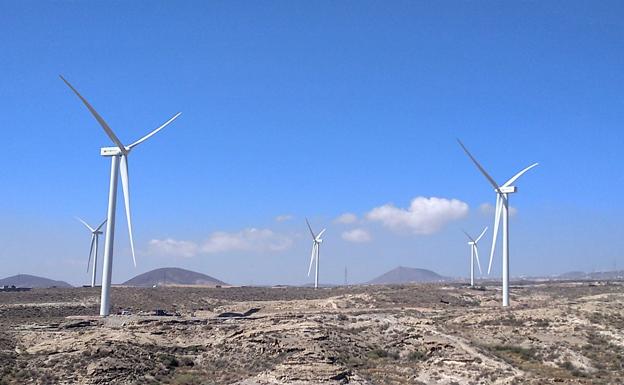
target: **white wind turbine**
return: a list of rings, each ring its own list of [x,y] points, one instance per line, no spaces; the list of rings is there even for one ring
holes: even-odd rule
[[[326,230],[326,229],[321,230],[318,235],[315,235],[306,217],[306,223],[311,234],[313,241],[313,245],[309,267],[308,276],[310,275],[314,261],[316,261],[315,272],[315,284],[314,286],[316,290],[318,288],[319,268],[319,246],[323,241],[321,237]]]
[[[494,188],[497,195],[495,212],[494,233],[493,231],[492,245],[488,270],[488,274],[490,273],[498,232],[498,228],[501,217],[503,221],[502,240],[503,245],[502,266],[503,293],[502,306],[509,306],[509,228],[508,224],[509,220],[509,194],[517,192],[517,188],[512,185],[518,178],[532,168],[538,165],[538,163],[532,164],[519,172],[502,185],[498,185],[497,183],[485,170],[472,155],[459,139],[457,141],[476,166],[486,178]]]
[[[481,234],[474,240],[467,232],[462,230],[467,237],[470,241],[468,243],[471,249],[470,272],[470,284],[472,288],[474,285],[474,261],[476,257],[476,260],[480,275],[482,272],[480,264],[477,244],[479,240],[483,237],[488,228],[489,227],[485,227]]]
[[[101,229],[106,221],[105,219],[100,225],[95,228],[93,228],[80,218],[75,218],[80,221],[92,234],[90,247],[89,258],[87,266],[87,272],[88,272],[91,259],[93,256],[92,278],[91,287],[95,287],[96,283],[97,258],[98,254],[98,238],[102,233]]]
[[[60,76],[61,78],[81,100],[102,127],[106,133],[117,147],[107,147],[101,148],[101,155],[107,157],[111,157],[111,168],[108,210],[107,215],[106,238],[104,253],[100,316],[108,316],[110,312],[110,304],[109,304],[113,257],[114,236],[117,189],[118,175],[121,167],[121,177],[131,250],[134,264],[136,268],[136,262],[132,231],[130,211],[129,193],[128,156],[132,149],[152,136],[176,119],[180,114],[179,112],[162,125],[135,142],[127,146],[123,145],[122,143],[109,126],[99,114],[77,90],[64,78]]]

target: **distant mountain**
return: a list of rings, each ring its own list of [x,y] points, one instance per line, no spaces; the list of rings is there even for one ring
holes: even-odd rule
[[[333,288],[341,286],[341,285],[330,283],[320,283],[317,285],[321,288]],[[314,287],[314,283],[312,282],[310,283],[306,283],[301,287]]]
[[[580,271],[575,271],[562,274],[556,277],[559,279],[568,280],[599,280],[620,279],[624,279],[624,270],[617,271],[608,271],[594,272],[588,273]]]
[[[0,280],[0,286],[13,286],[17,287],[38,288],[63,287],[65,288],[73,286],[63,281],[57,281],[46,278],[31,275],[23,274],[8,277]]]
[[[587,273],[580,271],[570,271],[572,272],[567,272],[559,275],[557,278],[562,279],[581,279],[586,278],[587,274]]]
[[[207,275],[179,268],[160,268],[139,275],[123,283],[123,285],[130,286],[144,287],[161,286],[195,285],[206,286],[227,285],[227,283]]]
[[[448,280],[448,278],[442,276],[430,270],[425,269],[413,268],[400,266],[368,282],[368,284],[400,284],[413,283],[436,282]]]

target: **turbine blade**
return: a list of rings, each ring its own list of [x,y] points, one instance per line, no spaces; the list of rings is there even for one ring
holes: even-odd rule
[[[495,211],[495,219],[493,236],[492,240],[492,244],[489,263],[488,270],[488,275],[490,274],[492,265],[493,257],[495,250],[496,243],[498,230],[500,219],[502,208],[502,199],[500,195],[501,194],[497,194],[496,206]]]
[[[141,143],[148,139],[152,136],[154,135],[172,122],[178,117],[180,116],[181,112],[179,112],[171,118],[166,122],[159,127],[154,130],[140,139],[133,143],[128,146],[128,149],[131,149]]]
[[[483,237],[486,232],[488,228],[487,225],[479,236],[475,241],[475,244]]]
[[[496,182],[485,170],[473,156],[459,139],[457,139],[458,142],[463,149],[464,151],[470,158],[476,166],[492,185],[497,191],[499,188],[498,184]]]
[[[316,237],[311,227],[307,218],[305,218],[307,226],[311,234],[313,239],[316,239]]]
[[[87,265],[87,271],[86,269],[87,273],[89,270],[91,258],[93,254],[93,252],[95,241],[95,234],[93,234],[91,238],[91,242],[90,247],[89,257]]]
[[[310,261],[308,274],[308,278],[310,276],[314,260],[316,253],[317,243],[315,242],[314,241],[313,246]]]
[[[129,194],[129,185],[128,166],[127,155],[121,155],[121,162],[120,166],[122,186],[124,198],[125,208],[128,227],[131,249],[134,265],[136,268],[136,262],[134,246],[132,228],[130,207]]]
[[[482,274],[482,269],[481,269],[479,257],[477,245],[476,244],[472,247],[474,247],[475,256],[476,258],[477,264],[479,271],[480,274]]]
[[[323,231],[322,229],[316,237],[316,239],[320,239],[323,234],[326,230],[327,229],[323,229]]]
[[[85,221],[78,217],[74,217],[79,221],[92,232],[96,231],[95,230],[85,222]]]
[[[81,100],[102,127],[111,140],[119,147],[123,154],[127,154],[127,150],[109,126],[99,114],[80,93],[66,80],[63,76],[59,75],[60,77]]]
[[[521,176],[529,170],[538,165],[538,163],[535,163],[527,167],[515,175],[505,183],[502,187],[506,187],[511,185],[514,182]]]
[[[467,236],[470,241],[475,242],[472,238],[466,231],[462,229],[462,232]]]
[[[95,230],[95,231],[99,231],[102,227],[107,221],[107,219],[105,219]]]

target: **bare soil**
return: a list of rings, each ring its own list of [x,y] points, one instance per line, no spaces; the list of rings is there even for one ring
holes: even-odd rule
[[[114,287],[112,293],[113,313],[125,311],[131,314],[98,318],[99,288],[37,289],[27,292],[0,293],[0,384],[233,384],[242,385],[325,384],[624,384],[624,282],[560,282],[556,283],[527,283],[512,286],[512,307],[500,308],[500,290],[495,284],[475,289],[460,285],[361,286],[320,289],[300,288],[202,288],[188,287],[136,288]],[[251,308],[262,309],[249,317],[219,318],[219,314],[225,312],[243,313]],[[161,308],[173,316],[153,316],[151,311]]]

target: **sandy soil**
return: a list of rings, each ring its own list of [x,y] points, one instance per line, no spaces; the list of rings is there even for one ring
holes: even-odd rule
[[[0,384],[236,384],[240,385],[319,384],[624,384],[624,283],[568,282],[513,285],[512,307],[505,309],[500,308],[500,292],[495,285],[478,290],[459,285],[365,286],[314,290],[307,288],[113,288],[114,312],[127,309],[132,315],[115,315],[104,319],[98,318],[99,289],[82,288],[36,290],[18,293],[0,293]],[[250,317],[218,318],[221,312],[244,312],[252,307],[261,309]],[[152,316],[150,311],[163,308],[175,316]]]

